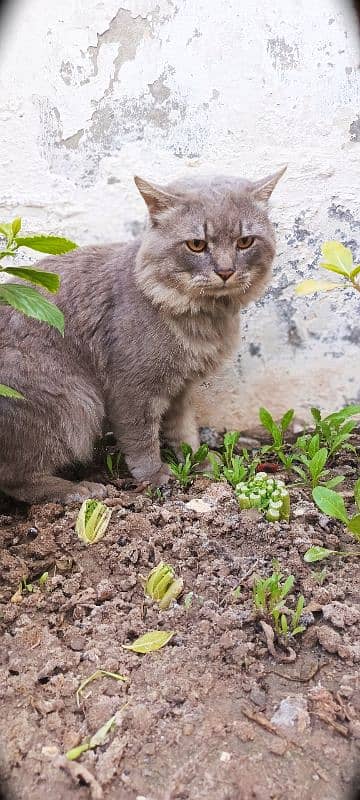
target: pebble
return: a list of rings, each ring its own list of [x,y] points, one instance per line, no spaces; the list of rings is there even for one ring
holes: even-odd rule
[[[185,504],[185,507],[189,510],[195,511],[197,513],[203,514],[212,511],[212,506],[208,503],[204,501],[200,498],[195,498]]]

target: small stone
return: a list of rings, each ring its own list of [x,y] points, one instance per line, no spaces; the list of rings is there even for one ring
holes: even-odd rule
[[[227,752],[228,751],[223,751],[220,756],[220,761],[224,763],[229,763],[231,759],[231,753]]]
[[[268,748],[271,753],[281,756],[285,754],[288,745],[286,741],[278,738],[279,739],[275,739],[269,744]]]
[[[98,600],[102,602],[109,600],[115,597],[116,592],[112,583],[107,579],[102,579],[98,584],[96,588],[97,596]]]
[[[299,733],[303,733],[310,724],[310,716],[307,709],[307,700],[301,695],[289,695],[281,701],[280,705],[271,719],[272,724],[282,728],[295,727]]]
[[[360,619],[360,609],[355,606],[351,606],[338,601],[334,601],[322,607],[324,619],[329,620],[338,628],[343,628],[347,625],[352,625],[358,623]]]
[[[86,638],[80,634],[79,634],[74,633],[69,639],[69,644],[70,648],[74,651],[79,651],[79,652],[83,650],[86,644]]]
[[[208,503],[204,501],[200,498],[195,498],[185,504],[186,508],[193,511],[197,513],[203,514],[212,511],[212,506]]]
[[[351,735],[352,736],[356,739],[360,739],[360,721],[358,720],[351,720],[349,723],[349,731]]]
[[[59,753],[59,750],[57,746],[53,745],[45,745],[47,746],[43,746],[41,752],[46,758],[50,758],[51,759]]]
[[[192,724],[188,723],[187,723],[183,725],[182,731],[183,735],[188,736],[192,735],[194,731],[194,727]]]

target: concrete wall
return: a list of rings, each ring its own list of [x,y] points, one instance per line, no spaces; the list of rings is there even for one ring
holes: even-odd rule
[[[0,44],[0,218],[7,219],[20,214],[29,230],[63,233],[83,244],[131,237],[139,231],[145,209],[132,181],[134,172],[159,182],[187,173],[211,170],[257,178],[288,161],[289,169],[273,196],[272,215],[278,231],[278,255],[272,285],[264,299],[244,312],[239,354],[214,382],[203,387],[199,402],[202,420],[219,426],[251,426],[261,402],[277,413],[293,404],[302,418],[309,403],[331,408],[360,398],[359,341],[359,297],[349,293],[294,299],[294,286],[302,277],[314,275],[321,241],[335,237],[352,246],[358,259],[360,139],[358,44],[357,26],[349,8],[340,0],[226,0],[121,0],[64,0],[50,4],[47,0],[18,0],[13,3]]]

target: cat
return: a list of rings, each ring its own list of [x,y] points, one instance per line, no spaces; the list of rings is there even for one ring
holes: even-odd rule
[[[267,211],[267,201],[285,169],[256,182],[226,176],[176,181],[163,188],[136,177],[136,184],[148,208],[148,223],[144,233],[135,242],[78,248],[62,256],[45,258],[38,267],[59,273],[62,280],[56,302],[65,314],[65,335],[63,339],[56,330],[24,316],[7,306],[0,309],[0,382],[21,391],[25,400],[0,397],[0,490],[24,502],[50,501],[69,502],[91,496],[105,496],[104,485],[66,480],[58,475],[69,464],[90,461],[95,440],[102,434],[104,419],[108,419],[132,476],[139,481],[162,486],[169,478],[169,471],[160,458],[160,433],[176,451],[183,440],[196,449],[199,444],[199,433],[190,398],[194,383],[215,371],[237,342],[240,308],[261,295],[268,282],[275,253],[275,236]]]

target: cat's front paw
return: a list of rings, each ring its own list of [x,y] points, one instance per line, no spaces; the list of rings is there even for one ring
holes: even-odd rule
[[[162,467],[154,473],[147,475],[140,479],[141,482],[145,484],[150,485],[156,488],[166,485],[169,481],[171,477],[171,474],[167,465],[162,465]]]
[[[82,502],[86,499],[93,498],[101,500],[107,497],[107,489],[103,484],[87,481],[83,481],[77,484],[73,484],[73,489],[68,493],[64,499],[64,503]]]

